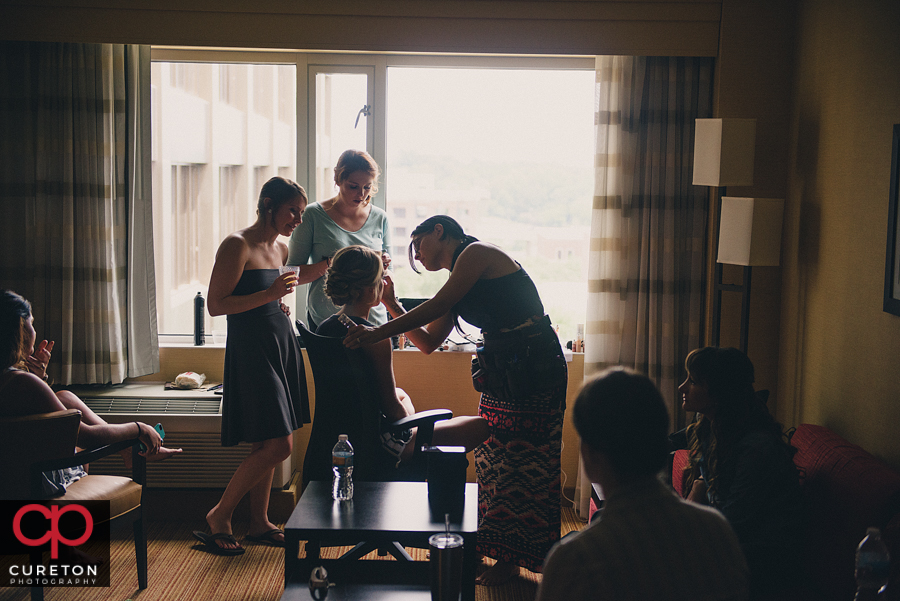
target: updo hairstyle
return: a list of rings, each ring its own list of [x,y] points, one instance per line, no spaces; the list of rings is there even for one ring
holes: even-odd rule
[[[342,248],[335,254],[327,271],[324,289],[326,296],[337,306],[342,306],[356,301],[361,295],[365,289],[376,285],[383,277],[383,264],[381,255],[368,247],[357,245]]]

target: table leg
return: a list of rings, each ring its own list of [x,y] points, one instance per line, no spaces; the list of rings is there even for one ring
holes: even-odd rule
[[[468,535],[463,535],[463,548],[462,585],[461,589],[462,601],[475,601],[477,560],[476,546],[477,538],[475,532]]]

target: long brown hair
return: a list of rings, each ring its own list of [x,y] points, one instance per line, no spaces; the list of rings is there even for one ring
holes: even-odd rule
[[[690,378],[707,386],[710,400],[714,408],[714,416],[701,415],[699,420],[689,426],[686,431],[689,448],[689,462],[683,473],[686,492],[700,473],[699,465],[704,462],[707,473],[707,485],[710,498],[715,499],[719,490],[730,485],[727,468],[732,460],[734,448],[744,435],[754,430],[764,430],[781,440],[790,455],[792,449],[784,437],[781,425],[771,416],[765,403],[764,397],[756,393],[754,386],[755,377],[753,364],[743,352],[734,348],[705,347],[691,351],[684,362]]]
[[[25,340],[25,325],[32,312],[30,303],[20,295],[10,290],[0,290],[0,368],[4,369],[19,364],[24,360],[27,349],[24,348]]]

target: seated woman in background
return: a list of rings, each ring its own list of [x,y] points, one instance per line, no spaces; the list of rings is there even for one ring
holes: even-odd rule
[[[339,312],[323,321],[316,330],[318,335],[340,337],[346,335],[347,327],[342,320],[348,318],[359,325],[372,325],[367,320],[370,310],[380,304],[384,287],[384,268],[381,254],[369,248],[357,245],[344,248],[336,253],[326,273],[325,293],[334,304],[340,308]],[[392,349],[390,340],[386,339],[374,344],[363,347],[375,365],[380,389],[381,409],[389,423],[413,414],[415,410],[410,397],[401,389],[396,387],[392,363]],[[453,445],[464,446],[467,453],[487,439],[489,434],[486,420],[477,416],[462,416],[435,423],[433,445]],[[415,430],[411,438],[402,441],[383,432],[384,448],[402,461],[410,457],[415,447]]]
[[[792,460],[793,451],[783,434],[781,425],[771,416],[764,402],[754,391],[754,368],[748,357],[738,349],[706,347],[692,351],[686,359],[687,380],[679,387],[685,410],[697,412],[699,419],[685,430],[690,459],[683,475],[688,499],[698,503],[712,505],[721,511],[736,532],[750,569],[752,597],[792,587],[799,572],[799,542],[801,531],[801,494],[797,469]]]
[[[82,400],[69,391],[54,392],[45,381],[47,364],[53,345],[45,340],[35,349],[36,333],[34,329],[30,302],[14,292],[3,289],[0,293],[0,377],[0,417],[16,417],[72,409],[81,410],[81,425],[78,432],[77,447],[91,449],[116,442],[137,438],[148,447],[142,454],[150,461],[165,459],[182,450],[162,448],[160,437],[153,427],[145,423],[108,424],[87,407]],[[63,494],[67,486],[84,475],[84,470],[72,468],[48,474],[48,481],[45,485],[48,496]],[[122,452],[127,468],[131,463],[131,448]]]

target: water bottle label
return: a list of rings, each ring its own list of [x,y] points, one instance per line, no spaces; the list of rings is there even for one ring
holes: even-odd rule
[[[333,455],[333,466],[340,467],[353,467],[353,454],[335,453]]]

